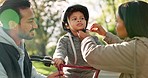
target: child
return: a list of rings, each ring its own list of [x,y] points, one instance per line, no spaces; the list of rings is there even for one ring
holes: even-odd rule
[[[55,64],[53,64],[57,67],[59,67],[60,64],[65,64],[63,63],[70,65],[85,66],[89,66],[84,60],[81,54],[81,41],[78,36],[77,32],[80,31],[85,31],[86,33],[86,29],[88,22],[89,16],[88,9],[84,6],[77,4],[69,7],[68,8],[65,12],[62,20],[62,25],[64,30],[67,31],[67,34],[66,34],[59,39],[55,52],[53,56],[53,57]],[[73,68],[64,67],[63,69],[64,73],[67,78],[92,78],[94,73],[94,71],[90,70],[79,69]],[[95,35],[94,38],[96,41],[96,42],[100,44],[98,41],[98,39]]]

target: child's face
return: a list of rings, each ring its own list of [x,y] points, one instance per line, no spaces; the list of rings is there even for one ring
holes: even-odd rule
[[[68,19],[68,24],[67,29],[70,29],[73,34],[77,33],[77,31],[82,30],[86,27],[86,20],[83,14],[84,13],[79,12],[78,10],[77,12],[73,12]]]

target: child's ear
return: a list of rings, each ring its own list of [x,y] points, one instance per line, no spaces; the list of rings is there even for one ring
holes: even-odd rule
[[[71,28],[67,25],[66,28],[69,29]]]
[[[65,24],[66,28],[69,29],[71,28],[69,26],[66,22]]]

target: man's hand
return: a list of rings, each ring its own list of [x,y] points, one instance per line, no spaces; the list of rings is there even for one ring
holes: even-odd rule
[[[67,77],[61,76],[64,74],[61,70],[60,72],[55,72],[49,75],[47,78],[65,78]]]

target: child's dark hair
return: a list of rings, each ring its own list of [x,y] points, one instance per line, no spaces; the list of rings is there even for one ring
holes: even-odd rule
[[[73,5],[69,7],[68,7],[63,16],[62,21],[62,25],[64,30],[70,32],[70,30],[65,27],[68,25],[68,21],[67,18],[69,18],[72,13],[75,12],[79,11],[82,12],[85,18],[86,22],[86,27],[87,27],[88,22],[89,18],[89,14],[88,10],[85,6],[79,4]],[[85,29],[86,29],[86,28],[85,28]]]

